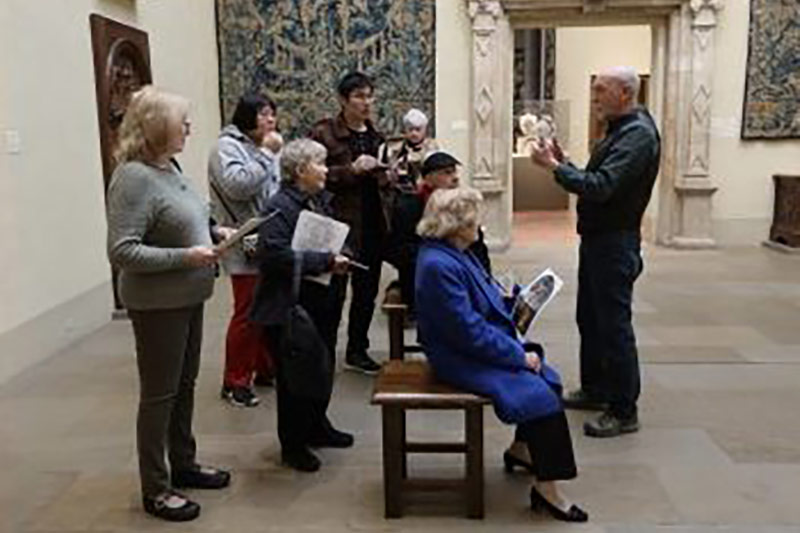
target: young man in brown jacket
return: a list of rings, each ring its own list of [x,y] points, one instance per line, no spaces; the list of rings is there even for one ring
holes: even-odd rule
[[[328,149],[326,164],[328,168],[327,189],[334,193],[333,205],[336,218],[350,225],[348,244],[359,262],[369,267],[368,271],[355,270],[351,276],[352,298],[349,314],[346,364],[348,368],[370,374],[375,374],[380,367],[368,354],[369,343],[368,332],[374,310],[381,272],[381,266],[390,217],[391,198],[394,188],[386,169],[377,159],[379,149],[385,138],[377,131],[371,120],[374,97],[374,84],[368,76],[359,72],[351,72],[343,77],[337,88],[341,111],[337,116],[324,119],[313,126],[310,136]],[[344,290],[339,290],[340,310],[344,302]]]

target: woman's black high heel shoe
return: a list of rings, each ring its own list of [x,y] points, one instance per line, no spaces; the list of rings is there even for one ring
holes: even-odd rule
[[[531,487],[530,498],[532,510],[544,510],[554,518],[561,521],[570,522],[586,522],[588,519],[588,514],[583,510],[574,504],[565,512],[551,503],[533,487]]]
[[[526,470],[529,474],[534,474],[534,466],[530,463],[518,458],[507,451],[505,451],[503,455],[503,460],[506,473],[512,473],[515,466],[518,466]]]

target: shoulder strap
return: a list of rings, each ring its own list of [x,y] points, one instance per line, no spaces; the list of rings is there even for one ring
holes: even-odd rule
[[[223,208],[231,219],[237,226],[240,222],[233,211],[228,204],[224,196],[219,189],[213,179],[209,179],[209,184],[213,191]]]

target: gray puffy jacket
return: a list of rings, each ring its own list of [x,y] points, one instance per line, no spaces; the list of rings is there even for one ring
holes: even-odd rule
[[[222,225],[236,228],[250,218],[260,213],[267,200],[278,188],[280,180],[278,158],[260,148],[234,125],[229,125],[222,130],[217,143],[210,153],[208,169],[209,188],[214,218]],[[247,259],[239,246],[224,254],[222,262],[227,272],[232,275],[249,274],[257,274],[258,270],[254,263]]]

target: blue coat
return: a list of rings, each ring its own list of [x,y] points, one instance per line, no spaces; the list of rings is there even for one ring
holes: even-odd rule
[[[536,374],[525,366],[525,350],[517,337],[510,313],[499,290],[474,256],[439,240],[426,240],[419,252],[416,274],[416,295],[418,318],[419,339],[438,379],[465,390],[490,397],[498,417],[505,423],[516,424],[554,414],[562,410],[560,377],[553,369],[543,364],[541,374]]]

